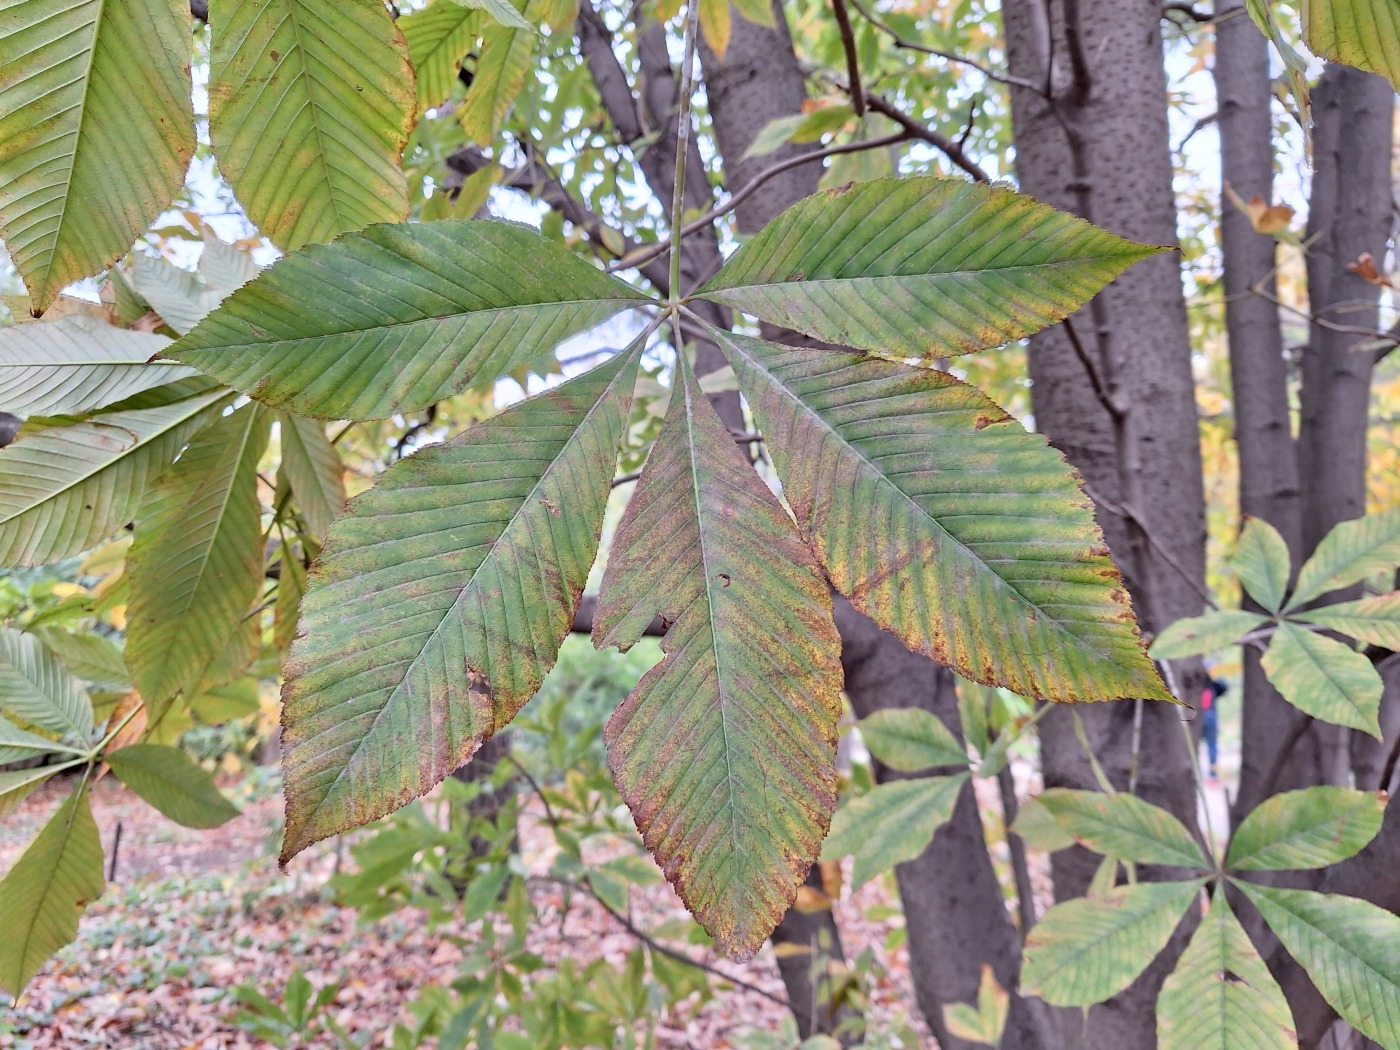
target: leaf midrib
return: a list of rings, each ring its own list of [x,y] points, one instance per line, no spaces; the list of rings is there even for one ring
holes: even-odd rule
[[[166,435],[172,430],[225,396],[223,390],[212,394],[190,398],[189,403],[194,407],[184,414],[174,418],[158,430],[144,437],[140,437],[129,447],[91,467],[87,472],[66,482],[63,487],[53,491],[37,502],[29,503],[13,513],[0,518],[0,528],[54,501],[63,497],[104,471],[110,469]],[[98,416],[77,425],[102,425],[134,434],[135,432],[116,423],[105,422]],[[45,432],[41,432],[33,436],[36,440]]]
[[[891,480],[860,450],[846,439],[814,409],[794,393],[758,361],[730,339],[722,339],[726,346],[730,346],[770,381],[771,386],[819,424],[821,428],[860,461],[863,468],[873,473],[880,483],[894,489],[918,514],[994,579],[1000,587],[1014,595],[1078,647],[1104,659],[1112,658],[1110,654],[1075,634],[1054,615],[1038,604],[1029,599],[1013,584],[1005,579],[988,563],[953,535],[934,517],[926,511],[902,488]]]
[[[316,815],[324,808],[348,773],[368,740],[372,737],[385,714],[399,697],[401,689],[413,670],[423,658],[424,654],[456,611],[466,595],[470,593],[483,567],[490,561],[495,549],[491,547],[477,566],[411,661],[406,666],[402,675],[382,704],[331,782],[326,788],[319,801],[307,816],[305,823],[309,826],[314,824]],[[593,418],[595,414],[608,399],[607,395],[617,380],[614,376],[575,429],[573,436],[565,441],[558,454],[553,458],[500,531],[500,536],[506,535],[513,527],[560,461],[572,447],[577,436]]]

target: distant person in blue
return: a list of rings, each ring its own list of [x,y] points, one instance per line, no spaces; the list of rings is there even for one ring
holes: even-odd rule
[[[1228,689],[1227,684],[1211,675],[1207,667],[1208,680],[1201,697],[1201,709],[1203,714],[1202,737],[1205,743],[1209,765],[1209,781],[1213,784],[1218,781],[1218,700]]]

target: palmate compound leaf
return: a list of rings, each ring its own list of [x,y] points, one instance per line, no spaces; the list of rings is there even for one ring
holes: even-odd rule
[[[497,221],[448,221],[378,226],[343,236],[334,245],[316,245],[282,259],[238,291],[163,355],[187,363],[274,407],[317,418],[369,419],[422,409],[473,384],[486,383],[538,357],[564,339],[646,300],[641,294],[523,226]]]
[[[0,566],[31,566],[56,561],[87,550],[132,520],[151,482],[170,465],[186,441],[230,395],[200,379],[148,391],[81,422],[47,426],[34,430],[0,451]]]
[[[1309,48],[1317,55],[1384,76],[1400,91],[1400,6],[1392,0],[1303,0],[1304,35]]]
[[[1029,434],[980,392],[945,373],[851,353],[790,348],[714,330],[769,443],[785,497],[833,584],[860,610],[911,647],[973,680],[1056,701],[1170,697],[1142,649],[1127,595],[1073,472],[1041,436]]]
[[[1233,835],[1224,866],[1231,870],[1281,870],[1322,868],[1342,861],[1361,851],[1380,831],[1386,802],[1379,794],[1333,786],[1317,786],[1271,796],[1250,812]]]
[[[1217,887],[1207,912],[1176,967],[1164,984],[1157,1005],[1158,1050],[1296,1050],[1297,1040],[1288,1006],[1282,991],[1229,906],[1221,883]]]
[[[790,208],[738,251],[696,295],[834,342],[899,357],[937,358],[1004,344],[1062,320],[1135,262],[1160,250],[1132,243],[1008,189],[943,177],[884,178],[814,195]]]
[[[153,724],[159,721],[172,697],[194,686],[210,664],[233,640],[258,595],[263,578],[261,510],[257,494],[258,464],[269,439],[269,412],[253,402],[217,420],[194,437],[177,462],[153,486],[137,518],[134,542],[129,555],[129,588],[126,660]]]
[[[1035,995],[1055,1006],[1089,1006],[1106,1000],[1126,988],[1162,950],[1190,904],[1196,899],[1204,880],[1186,882],[1140,883],[1115,887],[1100,896],[1071,899],[1051,908],[1028,936],[1021,985],[1024,994]]]
[[[0,235],[30,291],[35,310],[45,310],[64,286],[104,268],[124,253],[179,191],[196,144],[191,98],[189,6],[185,0],[149,0],[139,3],[98,0],[3,0],[0,4]]]
[[[104,887],[101,841],[90,809],[85,782],[61,805],[0,883],[0,928],[6,932],[0,939],[0,987],[15,997],[53,953],[76,936],[78,919],[84,909],[102,894]]]
[[[689,367],[681,366],[666,418],[614,540],[597,607],[594,645],[630,647],[656,615],[667,625],[663,661],[648,672],[611,718],[605,730],[610,765],[646,844],[693,914],[730,957],[745,960],[756,952],[793,900],[819,850],[836,804],[835,748],[840,707],[840,641],[833,622],[830,592],[807,545],[718,418]]]
[[[1346,896],[1271,887],[1230,880],[1253,903],[1268,926],[1303,969],[1326,1000],[1346,1022],[1385,1047],[1400,1045],[1400,917],[1364,900]]]
[[[80,414],[104,408],[142,391],[196,374],[191,368],[163,363],[148,365],[147,361],[171,342],[164,336],[118,328],[87,317],[75,316],[49,323],[18,325],[0,330],[0,409],[22,417],[38,415]]]
[[[332,525],[324,551],[311,571],[297,638],[286,666],[282,721],[287,821],[281,861],[322,839],[380,817],[433,787],[514,716],[553,665],[594,559],[620,441],[627,423],[638,352],[636,346],[591,371],[500,413],[445,444],[430,446],[390,468]]]
[[[266,236],[288,251],[375,223],[407,219],[408,199],[400,158],[416,115],[413,74],[403,37],[382,0],[211,0],[210,133],[221,169],[251,219]]]

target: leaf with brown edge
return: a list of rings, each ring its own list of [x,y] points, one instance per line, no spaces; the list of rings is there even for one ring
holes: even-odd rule
[[[1142,647],[1130,602],[1075,474],[1043,437],[1030,434],[976,389],[945,373],[853,353],[792,348],[713,330],[765,435],[789,504],[832,583],[861,611],[918,651],[976,681],[1059,702],[1129,698],[1171,699]]]
[[[728,956],[740,961],[752,957],[794,900],[828,828],[836,803],[835,751],[842,679],[829,588],[792,522],[729,435],[689,368],[682,366],[663,427],[614,540],[594,622],[594,645],[630,647],[656,615],[667,625],[663,661],[649,671],[612,716],[605,730],[610,765],[646,844],[695,917]]]
[[[620,439],[627,424],[638,353],[637,346],[594,369],[394,465],[331,526],[324,552],[311,571],[283,688],[283,763],[288,814],[281,863],[313,843],[380,817],[432,788],[515,715],[552,667],[594,560]]]

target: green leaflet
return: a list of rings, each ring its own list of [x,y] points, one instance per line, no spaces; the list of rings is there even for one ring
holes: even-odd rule
[[[727,432],[688,366],[681,366],[662,429],[616,533],[598,601],[593,634],[596,647],[633,645],[655,615],[667,625],[663,661],[648,672],[609,720],[605,732],[610,765],[646,844],[691,911],[730,958],[750,959],[792,903],[825,834],[836,803],[835,749],[840,708],[840,642],[832,618],[830,593],[812,554],[779,504]]]
[[[1327,606],[1294,614],[1296,619],[1341,632],[1361,642],[1400,652],[1400,591],[1390,593]]]
[[[1104,1001],[1129,986],[1163,948],[1186,911],[1198,895],[1204,880],[1186,882],[1142,883],[1118,886],[1095,898],[1077,898],[1053,906],[1027,937],[1021,981],[1022,991],[1057,1006],[1087,1006]]]
[[[1210,867],[1210,862],[1184,825],[1172,814],[1131,794],[1085,791],[1055,788],[1043,791],[1038,797],[1060,826],[1079,843],[1096,852],[1127,862],[1194,868]]]
[[[238,815],[239,811],[221,794],[208,773],[177,748],[152,744],[135,744],[107,754],[106,759],[113,772],[124,784],[168,818],[184,826],[194,828],[211,828],[220,826]]]
[[[1347,588],[1374,573],[1387,571],[1400,564],[1400,505],[1386,511],[1369,514],[1361,518],[1340,523],[1331,530],[1300,570],[1297,585],[1288,606],[1290,610],[1298,608],[1328,592]]]
[[[1157,1004],[1158,1050],[1296,1050],[1297,1041],[1287,1000],[1231,909],[1222,888],[1218,885],[1210,906],[1175,969],[1163,985]]]
[[[1383,1046],[1400,1045],[1400,918],[1364,900],[1344,896],[1269,887],[1230,880],[1251,901],[1290,954],[1298,961],[1323,997],[1347,1022]]]
[[[1268,618],[1260,614],[1243,610],[1220,609],[1211,611],[1199,616],[1176,621],[1158,634],[1148,650],[1154,659],[1176,659],[1202,654],[1209,654],[1236,644],[1240,638],[1267,622]]]
[[[173,696],[194,686],[216,656],[225,649],[240,629],[261,588],[263,558],[260,509],[256,488],[258,464],[268,441],[269,413],[256,403],[219,418],[195,436],[176,464],[154,484],[136,522],[135,539],[128,558],[130,588],[126,661],[154,724]]]
[[[958,1038],[995,1047],[1000,1043],[1009,1017],[1010,1005],[1010,994],[998,984],[991,964],[983,963],[976,1005],[961,1002],[945,1005],[943,1009],[944,1023],[950,1034]]]
[[[88,802],[85,782],[62,804],[0,883],[0,927],[6,934],[0,941],[0,986],[16,998],[28,982],[55,951],[75,938],[78,919],[83,910],[103,893],[102,848]]]
[[[130,279],[134,288],[171,329],[182,335],[190,331],[228,295],[255,277],[260,269],[251,254],[222,241],[206,229],[203,236],[204,250],[199,260],[197,272],[178,267],[166,259],[137,252],[132,255]]]
[[[33,725],[86,745],[94,725],[91,702],[82,683],[60,665],[53,655],[35,635],[0,626],[0,709]]]
[[[392,467],[335,522],[302,601],[301,631],[287,662],[282,721],[287,814],[282,863],[314,842],[382,816],[434,786],[507,722],[537,690],[567,632],[596,552],[619,443],[627,422],[639,348],[635,347],[582,376],[508,409],[442,445],[430,446]]]
[[[473,79],[458,115],[462,128],[473,141],[481,145],[490,145],[530,74],[534,51],[538,38],[530,26],[531,20],[538,20],[544,5],[542,0],[521,0],[525,15],[512,24],[494,14],[498,21],[483,27],[480,56],[475,66]],[[490,7],[497,9],[506,5],[503,0],[493,0]]]
[[[117,328],[87,317],[74,316],[51,323],[18,325],[0,330],[0,408],[22,417],[85,413],[104,408],[147,389],[195,375],[193,369],[162,363],[148,366],[147,361],[171,342],[162,336]]]
[[[963,787],[968,778],[967,774],[888,781],[853,799],[838,809],[832,821],[831,831],[822,848],[822,856],[831,861],[853,853],[852,888],[857,889],[879,874],[922,854],[939,828],[950,820]]]
[[[0,820],[9,815],[40,784],[56,774],[85,762],[86,758],[77,758],[58,764],[11,771],[0,771]]]
[[[533,31],[533,25],[524,18],[508,0],[454,0],[459,5],[484,11],[492,19],[500,25]]]
[[[1286,543],[1276,529],[1264,519],[1247,516],[1232,557],[1231,562],[1247,594],[1269,612],[1277,612],[1282,605],[1287,589],[1291,568],[1290,556]]]
[[[342,512],[345,502],[344,469],[339,453],[326,437],[324,424],[287,413],[278,413],[281,454],[280,472],[289,481],[296,508],[300,513],[312,538],[323,543],[331,521]]]
[[[1011,830],[1022,838],[1030,848],[1044,852],[1053,852],[1073,846],[1076,842],[1064,829],[1047,808],[1040,801],[1038,796],[1032,796],[1022,804]]]
[[[972,679],[1027,695],[1065,701],[1135,697],[1171,699],[1141,647],[1127,595],[1085,498],[1063,458],[1039,436],[1028,434],[985,396],[947,374],[856,354],[791,348],[710,330],[726,352],[770,446],[786,499],[832,582],[859,609],[910,646]]]
[[[400,158],[416,113],[412,71],[403,37],[381,0],[209,0],[212,41],[209,94],[210,132],[220,167],[254,224],[288,252],[376,222],[404,220],[409,211]]]
[[[149,484],[172,462],[188,437],[207,421],[209,413],[228,396],[225,390],[214,389],[163,405],[106,412],[77,423],[49,426],[34,430],[0,452],[0,566],[29,566],[53,562],[90,548],[133,519]],[[140,397],[154,398],[160,391],[149,391]]]
[[[1279,625],[1260,662],[1269,679],[1285,699],[1309,715],[1333,723],[1363,730],[1380,740],[1379,709],[1383,684],[1377,671],[1367,658],[1344,644],[1288,622]]]
[[[36,758],[45,754],[56,752],[82,753],[75,749],[22,729],[6,719],[0,717],[0,765]],[[4,671],[0,669],[0,676],[5,675]]]
[[[1328,785],[1277,794],[1265,800],[1248,814],[1232,838],[1225,865],[1229,870],[1278,870],[1322,868],[1358,854],[1381,831],[1385,802],[1378,794]]]
[[[1302,0],[1304,35],[1309,48],[1317,55],[1384,76],[1400,91],[1400,6],[1392,0]]]
[[[398,19],[398,25],[405,37],[411,61],[416,72],[418,109],[420,115],[428,109],[442,104],[453,92],[463,60],[475,43],[480,20],[475,11],[460,3],[440,2],[422,10],[406,14]]]
[[[936,767],[952,765],[965,766],[968,762],[966,751],[940,719],[928,711],[912,708],[899,708],[878,711],[857,723],[862,739],[873,757],[890,768],[906,772],[916,772]]]
[[[191,104],[190,43],[191,21],[186,0],[147,0],[141,3],[100,0],[4,0],[0,42],[0,234],[28,288],[36,310],[46,310],[64,286],[104,268],[122,255],[180,190],[196,144]]]
[[[696,295],[828,340],[897,357],[918,356],[929,359],[1001,345],[1064,319],[1131,264],[1159,250],[1134,244],[1010,190],[954,179],[915,177],[873,180],[844,190],[824,191],[795,204],[739,250]]]
[[[342,237],[333,245],[315,245],[279,261],[230,298],[164,355],[189,364],[274,407],[317,418],[371,419],[424,408],[473,384],[484,384],[645,298],[527,228],[505,222],[446,220],[432,223],[378,226]]]
[[[79,677],[91,682],[125,687],[129,679],[122,650],[108,638],[90,631],[75,634],[58,627],[30,625],[29,629],[56,655],[63,666]]]

